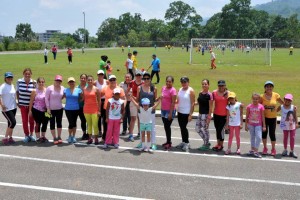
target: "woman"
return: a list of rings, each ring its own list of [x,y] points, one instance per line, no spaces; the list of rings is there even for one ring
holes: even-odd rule
[[[2,109],[2,113],[7,120],[8,125],[6,129],[5,137],[1,140],[4,145],[7,145],[15,143],[14,139],[12,137],[13,130],[16,124],[16,120],[15,117],[17,109],[16,98],[16,91],[13,84],[12,85],[13,79],[13,74],[10,72],[6,72],[4,75],[4,79],[5,83],[3,83],[0,87],[0,105]]]
[[[86,131],[86,121],[83,111],[84,101],[80,101],[79,104],[79,117],[81,121],[81,128],[83,133],[82,138],[82,140],[86,140],[88,139],[88,135]],[[79,87],[83,92],[84,90],[87,86],[87,75],[85,74],[81,74],[80,77],[80,84],[78,85],[78,89]]]
[[[53,141],[55,145],[62,143],[61,135],[62,129],[62,124],[63,108],[62,103],[64,87],[62,85],[61,87],[62,80],[62,76],[60,75],[56,75],[54,80],[54,84],[50,86],[47,87],[46,92],[45,98],[46,100],[47,113],[51,116],[50,119],[50,130],[53,137]],[[56,122],[57,130],[57,136],[56,138],[55,124]]]
[[[72,64],[72,57],[73,55],[71,47],[70,49],[69,47],[67,51],[68,59],[69,64]]]
[[[95,145],[99,145],[98,136],[98,117],[101,113],[100,114],[101,108],[101,102],[100,93],[96,86],[94,86],[94,81],[93,76],[89,75],[87,77],[87,81],[88,85],[84,90],[83,96],[84,98],[84,106],[83,111],[87,122],[88,128],[88,133],[89,137],[87,143],[88,144],[92,144],[93,142],[92,135],[94,129],[94,139]]]
[[[189,85],[189,78],[185,76],[181,77],[180,81],[182,86],[179,90],[177,95],[178,111],[178,122],[180,127],[182,139],[182,143],[176,146],[176,148],[180,148],[184,151],[188,151],[190,149],[189,138],[189,133],[187,127],[188,121],[189,123],[192,119],[192,115],[194,110],[195,96],[194,90]]]
[[[23,70],[23,78],[19,79],[18,80],[16,86],[16,91],[18,106],[19,107],[21,112],[23,129],[25,136],[24,140],[22,142],[27,143],[31,141],[35,142],[36,140],[34,136],[33,137],[34,125],[34,120],[32,116],[29,116],[29,106],[31,93],[36,87],[36,81],[32,79],[31,80],[32,72],[30,68],[27,68]],[[29,126],[28,128],[28,124],[29,122]]]
[[[102,135],[102,125],[103,127],[106,120],[106,114],[104,110],[105,95],[101,96],[101,111],[100,109],[101,115],[99,115],[98,123],[99,137],[103,136]],[[102,89],[103,88],[107,85],[107,81],[104,77],[104,71],[102,70],[98,70],[97,73],[98,79],[94,81],[94,85],[96,86],[99,91],[100,93]]]
[[[167,150],[168,150],[172,147],[171,136],[171,125],[176,113],[175,105],[177,93],[175,88],[173,87],[174,79],[172,76],[167,76],[166,79],[166,85],[162,87],[161,94],[162,99],[161,102],[161,115],[164,126],[167,141],[162,146]]]
[[[264,106],[265,110],[264,110],[266,126],[266,131],[263,131],[262,136],[263,145],[264,147],[262,152],[263,156],[268,154],[267,141],[267,136],[269,131],[269,135],[271,142],[272,149],[271,150],[271,155],[274,156],[276,155],[276,151],[275,147],[276,141],[276,137],[275,132],[276,132],[277,112],[277,108],[276,110],[277,103],[283,104],[283,102],[278,93],[273,92],[274,85],[272,81],[266,81],[264,85],[265,90],[264,94],[261,94],[260,103]]]
[[[196,105],[199,105],[199,114],[196,123],[196,131],[200,136],[203,140],[203,145],[198,149],[201,151],[206,151],[210,149],[210,145],[209,138],[210,138],[209,131],[208,129],[211,118],[212,108],[213,104],[213,100],[212,93],[209,92],[209,80],[207,79],[203,79],[202,82],[202,90],[199,94],[197,100]]]
[[[123,126],[122,135],[126,135],[127,129],[129,129],[130,121],[131,121],[130,116],[130,103],[131,101],[129,99],[130,92],[127,92],[127,91],[132,80],[132,77],[130,73],[127,73],[125,76],[125,81],[120,83],[120,87],[125,91],[127,102],[125,106],[125,113],[123,119]]]
[[[109,99],[113,97],[113,90],[116,88],[120,88],[120,98],[126,102],[126,98],[123,89],[118,86],[117,85],[117,80],[115,75],[110,75],[109,80],[109,84],[101,90],[101,96],[103,96],[105,97],[104,102],[104,113],[106,113],[107,106],[108,102]],[[107,126],[106,119],[103,123],[104,131],[102,135],[102,141],[100,142],[104,142],[106,139]]]
[[[213,91],[212,96],[213,94],[214,106],[214,110],[213,114],[214,120],[214,124],[216,131],[217,144],[211,149],[215,151],[220,151],[223,149],[224,135],[225,129],[224,129],[226,122],[227,115],[227,111],[226,107],[228,103],[227,96],[228,96],[228,92],[226,88],[226,84],[224,80],[219,80],[218,83],[218,89]]]
[[[75,78],[71,77],[68,78],[68,82],[69,88],[64,89],[64,93],[63,98],[65,97],[66,98],[65,111],[69,124],[68,129],[69,135],[68,139],[68,143],[75,143],[77,142],[76,137],[77,120],[79,113],[79,107],[80,109],[79,102],[81,101],[82,97],[82,90],[75,85]]]
[[[40,143],[48,142],[48,140],[45,136],[49,119],[49,118],[44,115],[47,110],[45,99],[46,91],[45,84],[45,80],[43,77],[39,77],[37,80],[38,85],[36,89],[31,92],[31,95],[29,107],[29,115],[33,117],[36,123],[35,129],[36,139],[37,137],[37,142]],[[40,134],[40,133],[42,132],[42,138]]]
[[[137,92],[137,101],[135,102],[139,102],[140,106],[142,106],[141,101],[141,99],[146,98],[150,99],[150,103],[149,107],[152,107],[157,100],[157,89],[151,82],[151,77],[149,73],[147,72],[146,71],[143,75],[143,79],[144,83],[138,87]],[[155,119],[155,109],[152,113],[152,122],[151,141],[151,146],[152,150],[157,150],[156,139]],[[141,143],[136,147],[139,148],[141,144]]]

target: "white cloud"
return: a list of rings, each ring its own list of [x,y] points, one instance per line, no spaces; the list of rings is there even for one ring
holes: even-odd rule
[[[62,6],[62,1],[52,0],[39,0],[39,5],[42,7],[50,9],[54,9],[61,8]]]

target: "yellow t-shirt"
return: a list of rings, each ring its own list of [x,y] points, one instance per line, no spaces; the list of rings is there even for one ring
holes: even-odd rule
[[[278,93],[272,92],[272,96],[270,100],[266,99],[265,94],[261,94],[261,103],[264,107],[265,108],[264,113],[266,118],[275,118],[277,117],[277,113],[276,109],[277,101],[280,99],[280,95]]]
[[[136,56],[132,55],[131,59],[133,62],[133,68],[136,69],[137,69],[137,61]]]

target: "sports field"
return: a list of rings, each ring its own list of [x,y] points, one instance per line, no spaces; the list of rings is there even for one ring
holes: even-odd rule
[[[265,81],[272,80],[275,85],[274,91],[279,93],[282,97],[287,93],[292,93],[294,96],[294,104],[300,106],[300,76],[296,75],[300,73],[299,63],[299,50],[295,48],[293,56],[289,56],[289,49],[280,49],[272,50],[272,66],[262,65],[257,65],[254,61],[256,56],[261,56],[259,51],[252,50],[246,57],[238,51],[231,53],[228,49],[223,56],[220,50],[215,50],[217,57],[217,70],[210,70],[210,54],[206,51],[204,56],[198,54],[194,54],[198,64],[189,65],[188,63],[190,54],[183,49],[176,47],[169,51],[164,48],[131,48],[131,53],[134,49],[138,51],[138,67],[147,69],[151,62],[153,52],[161,61],[161,82],[157,86],[159,90],[163,86],[166,75],[173,75],[175,78],[175,87],[179,89],[180,85],[179,78],[185,75],[190,78],[190,85],[198,92],[201,88],[201,79],[208,78],[211,84],[210,89],[212,90],[217,88],[217,82],[220,78],[226,80],[228,89],[237,93],[238,100],[246,104],[250,103],[252,92],[262,93],[264,90],[263,86]],[[87,49],[83,55],[80,50],[73,50],[73,64],[69,65],[67,59],[67,55],[65,50],[60,50],[56,60],[54,60],[50,51],[48,57],[49,64],[44,64],[43,51],[23,54],[19,53],[15,54],[10,54],[0,53],[0,61],[1,75],[6,71],[11,71],[15,74],[15,78],[22,77],[22,72],[24,68],[29,67],[33,70],[33,79],[41,76],[45,77],[47,85],[51,85],[53,79],[56,74],[60,74],[66,79],[71,76],[75,77],[78,81],[80,74],[84,73],[94,75],[96,79],[96,73],[99,68],[98,64],[101,55],[107,55],[112,62],[113,72],[117,77],[119,82],[123,81],[125,70],[124,64],[127,58],[127,48],[123,54],[120,48],[113,48],[109,49]],[[66,80],[62,85],[67,86]],[[229,64],[223,64],[225,60]],[[155,76],[153,82],[157,82]]]

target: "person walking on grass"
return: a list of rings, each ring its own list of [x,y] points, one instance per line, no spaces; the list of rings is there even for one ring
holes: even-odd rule
[[[231,146],[233,138],[234,134],[236,138],[237,149],[235,154],[240,155],[240,131],[243,127],[243,105],[242,103],[237,101],[236,95],[234,92],[230,92],[227,98],[228,100],[228,104],[226,107],[227,110],[226,129],[229,130],[228,149],[226,150],[225,155],[231,154]]]
[[[0,104],[2,111],[3,116],[6,118],[7,122],[7,127],[6,129],[4,138],[2,140],[3,145],[7,145],[15,143],[15,142],[12,136],[14,127],[15,127],[16,123],[16,119],[15,117],[17,109],[16,98],[16,92],[15,88],[13,84],[13,74],[10,72],[6,72],[4,75],[4,82],[0,87]]]
[[[44,64],[48,64],[48,52],[49,52],[47,48],[48,47],[45,47],[44,52]]]
[[[197,118],[196,125],[196,131],[200,136],[203,140],[203,144],[202,146],[198,148],[198,150],[203,151],[208,151],[210,148],[211,144],[209,141],[210,137],[209,130],[208,128],[211,120],[212,109],[213,105],[213,99],[212,94],[209,90],[209,80],[207,79],[203,79],[202,82],[202,90],[199,94],[196,102],[195,105],[199,105],[199,114]]]
[[[152,56],[153,60],[151,64],[146,71],[148,71],[152,66],[151,78],[151,82],[152,80],[154,75],[156,74],[156,76],[157,80],[155,84],[158,84],[160,80],[160,75],[159,77],[160,69],[160,60],[161,59],[157,58],[156,54],[153,54]]]
[[[68,58],[69,65],[70,64],[72,64],[72,59],[73,55],[72,50],[71,48],[68,48],[67,52]]]
[[[30,102],[29,107],[29,115],[33,117],[36,123],[35,128],[35,132],[37,140],[36,139],[37,143],[43,143],[48,142],[48,140],[45,136],[49,119],[45,114],[47,110],[45,96],[46,98],[46,93],[45,80],[42,76],[37,79],[37,84],[38,84],[37,88],[31,92]]]
[[[57,50],[56,44],[55,46],[54,44],[51,50],[53,55],[54,60],[56,60]]]
[[[216,56],[212,49],[210,50],[211,58],[211,69],[216,69],[216,67],[217,67],[215,63],[216,57]]]

